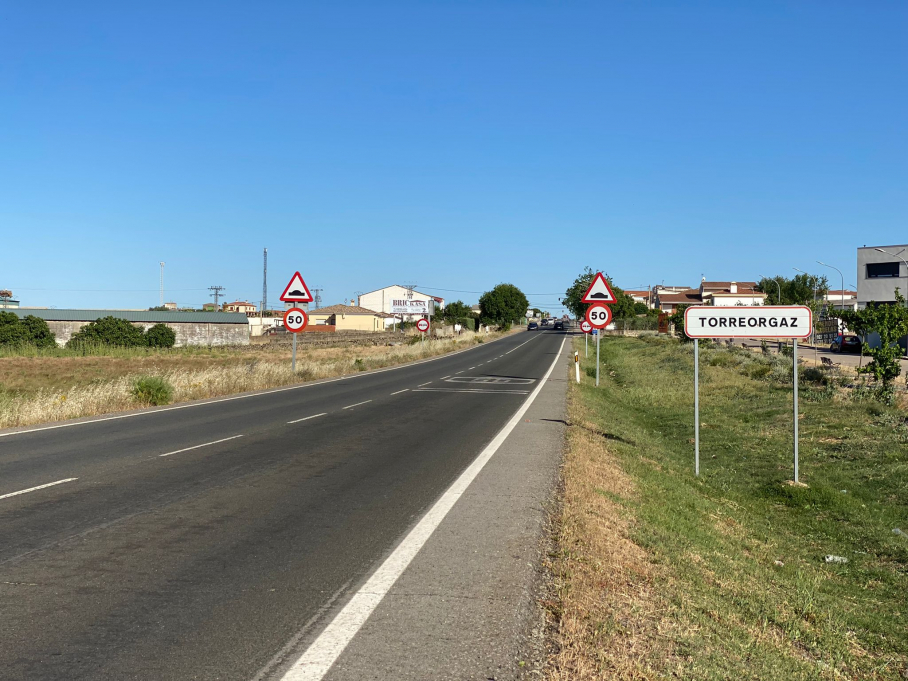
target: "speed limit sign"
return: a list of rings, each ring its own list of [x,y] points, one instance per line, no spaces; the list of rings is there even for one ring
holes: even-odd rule
[[[589,334],[593,329],[593,327],[591,323],[585,319],[580,323],[580,328],[583,333]]]
[[[429,321],[425,319],[419,319],[416,324],[417,330],[423,333],[429,332],[430,325]]]
[[[308,316],[306,312],[299,308],[289,308],[284,315],[284,326],[286,330],[292,333],[298,333],[303,331],[306,327],[308,323]]]
[[[586,315],[586,319],[594,329],[604,329],[612,321],[612,314],[609,307],[601,303],[597,303],[588,308]]]

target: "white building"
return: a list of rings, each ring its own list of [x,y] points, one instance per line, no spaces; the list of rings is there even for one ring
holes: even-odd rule
[[[358,297],[357,305],[361,307],[393,315],[397,320],[414,321],[420,318],[434,316],[436,310],[443,309],[445,302],[443,298],[427,294],[398,285],[393,285],[363,294]],[[385,325],[390,326],[395,322],[395,318],[385,318]]]
[[[869,302],[882,303],[891,303],[895,301],[895,289],[899,288],[901,294],[908,299],[908,245],[894,245],[896,246],[862,247],[857,249],[857,306],[863,310]]]

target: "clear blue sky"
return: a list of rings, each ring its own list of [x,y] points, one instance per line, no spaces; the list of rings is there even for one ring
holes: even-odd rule
[[[24,305],[68,307],[147,307],[158,302],[158,261],[166,261],[166,299],[200,306],[213,283],[225,286],[228,298],[261,299],[261,248],[269,248],[269,298],[274,304],[294,269],[324,289],[327,304],[392,283],[417,282],[421,289],[485,290],[500,282],[513,282],[543,308],[587,265],[608,271],[620,286],[757,278],[757,274],[793,274],[792,266],[820,272],[817,258],[838,266],[854,284],[857,245],[908,243],[908,5],[904,2],[527,2],[303,2],[5,3],[0,14],[0,288],[11,287]],[[443,292],[447,299],[476,300],[477,294]]]

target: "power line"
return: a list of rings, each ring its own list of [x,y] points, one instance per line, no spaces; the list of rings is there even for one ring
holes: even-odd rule
[[[219,297],[221,293],[226,288],[222,286],[212,286],[207,288],[214,292],[210,294],[214,299],[215,311],[219,310],[218,303]]]

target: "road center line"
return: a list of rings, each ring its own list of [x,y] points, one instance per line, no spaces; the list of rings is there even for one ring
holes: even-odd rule
[[[287,422],[288,424],[292,424],[304,421],[322,416],[327,415],[327,413],[321,413],[299,419]]]
[[[445,376],[438,380],[444,380],[448,378],[450,378],[450,376]]]
[[[431,381],[421,384],[418,386],[416,387],[422,387],[430,384],[433,381]]]
[[[343,407],[344,410],[348,409],[368,403],[372,401],[372,399],[357,403]]]
[[[407,391],[410,389],[402,389],[404,390],[400,390],[390,394],[393,396]]]
[[[3,499],[20,495],[50,487],[79,479],[77,478],[68,478],[49,483],[44,484],[26,489],[1,495],[0,494],[0,499]]]
[[[243,435],[241,434],[197,445],[162,454],[158,456],[164,457],[188,451],[200,448],[243,437]]]
[[[344,650],[451,509],[513,430],[519,424],[561,359],[566,336],[548,370],[535,389],[497,435],[441,496],[355,594],[302,655],[282,677],[281,681],[321,681]]]

